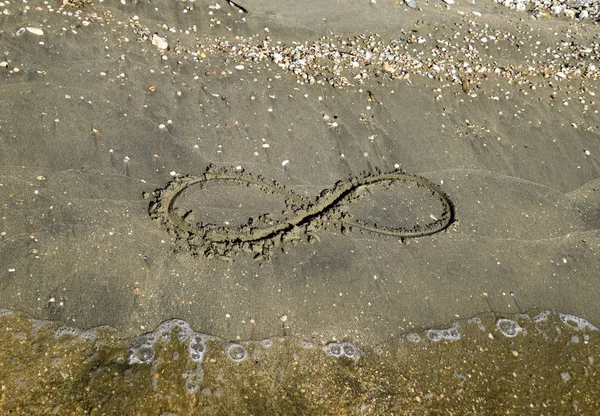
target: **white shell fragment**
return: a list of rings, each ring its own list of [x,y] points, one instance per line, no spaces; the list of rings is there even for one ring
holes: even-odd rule
[[[20,36],[26,32],[39,36],[43,36],[44,34],[43,30],[39,28],[33,27],[22,27],[16,31],[16,36]]]
[[[417,7],[417,3],[416,0],[404,0],[405,5],[414,9],[418,8]]]
[[[29,32],[35,35],[42,36],[44,35],[44,33],[42,29],[33,27],[26,27],[25,29]]]
[[[169,47],[168,43],[165,38],[160,37],[156,34],[154,34],[152,38],[152,44],[155,46],[160,50],[167,50]]]

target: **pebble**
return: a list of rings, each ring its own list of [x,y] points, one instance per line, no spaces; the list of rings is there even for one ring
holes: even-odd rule
[[[279,67],[292,73],[301,85],[309,84],[330,85],[336,88],[363,84],[368,78],[379,78],[382,74],[392,79],[408,79],[413,73],[457,85],[462,85],[462,74],[469,74],[469,85],[475,86],[490,74],[507,79],[512,83],[530,85],[530,77],[559,77],[563,79],[581,78],[596,79],[600,77],[595,63],[588,61],[600,53],[599,43],[584,44],[568,41],[558,34],[554,42],[546,40],[542,42],[523,32],[514,33],[479,21],[480,12],[475,12],[468,21],[468,31],[457,35],[437,35],[433,39],[431,33],[424,32],[421,36],[402,30],[400,36],[391,40],[385,40],[377,34],[360,34],[349,38],[338,35],[324,36],[318,40],[290,43],[265,41],[253,43],[241,37],[239,43],[233,43],[227,40],[218,40],[204,51],[213,49],[250,62],[269,60]],[[492,59],[484,59],[481,49],[496,49],[511,53],[521,51],[524,46],[538,49],[536,53],[512,64],[502,64]],[[521,35],[530,40],[515,42]],[[504,0],[514,6],[520,1]]]
[[[590,16],[596,20],[600,17],[600,8],[596,2],[585,0],[494,0],[497,3],[509,8],[515,9],[523,12],[530,11],[535,18],[549,17],[549,15],[564,16],[573,19],[583,20],[589,18]]]

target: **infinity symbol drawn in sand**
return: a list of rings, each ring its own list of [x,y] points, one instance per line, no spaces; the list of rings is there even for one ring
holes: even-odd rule
[[[230,260],[232,255],[241,252],[253,253],[256,260],[269,260],[275,249],[301,240],[303,235],[311,242],[319,240],[315,232],[332,224],[345,233],[353,229],[405,239],[425,236],[444,231],[454,220],[454,207],[448,196],[429,180],[400,171],[365,175],[338,182],[332,189],[324,190],[316,200],[310,200],[295,193],[278,183],[250,175],[243,170],[219,170],[209,167],[203,175],[177,177],[164,188],[153,192],[154,199],[150,202],[149,214],[172,234],[176,251],[189,251],[193,254]],[[218,182],[232,183],[247,186],[256,186],[266,193],[278,194],[284,197],[288,209],[284,213],[284,219],[274,221],[270,214],[263,215],[255,222],[241,226],[236,229],[193,221],[190,211],[180,215],[174,207],[175,201],[187,189],[193,186],[203,187]],[[432,222],[422,225],[417,224],[410,228],[403,227],[393,228],[369,224],[353,219],[347,208],[348,204],[359,197],[359,192],[365,188],[378,184],[391,185],[400,182],[411,182],[430,191],[432,196],[437,197],[441,205],[440,216],[431,216]]]

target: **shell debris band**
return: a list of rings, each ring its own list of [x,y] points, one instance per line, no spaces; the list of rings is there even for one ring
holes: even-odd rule
[[[314,201],[300,196],[278,183],[254,176],[241,169],[216,169],[211,166],[200,176],[178,176],[164,188],[154,191],[149,207],[149,216],[167,229],[173,238],[175,251],[189,251],[195,256],[202,255],[208,258],[219,258],[230,261],[233,255],[242,252],[250,253],[259,261],[269,260],[275,249],[301,240],[304,235],[309,242],[320,241],[315,232],[332,223],[344,233],[354,229],[404,239],[431,235],[445,230],[453,223],[455,214],[453,203],[446,194],[428,179],[398,170],[386,173],[379,171],[375,174],[366,174],[338,182],[333,188],[324,190]],[[180,216],[174,206],[177,199],[184,191],[193,186],[201,187],[219,182],[247,186],[255,186],[267,194],[278,194],[285,198],[287,209],[282,220],[274,220],[271,214],[262,215],[253,223],[235,228],[190,221],[190,211]],[[439,201],[441,208],[437,216],[431,216],[432,221],[426,224],[395,228],[362,222],[354,219],[345,206],[359,197],[360,191],[366,187],[377,185],[390,186],[394,183],[413,183],[428,190]]]

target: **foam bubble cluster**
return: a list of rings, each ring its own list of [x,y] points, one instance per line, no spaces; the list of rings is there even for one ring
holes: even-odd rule
[[[481,319],[478,317],[474,317],[467,320],[468,323],[472,323],[476,324],[479,330],[483,331],[485,330],[485,326],[482,323]]]
[[[558,313],[560,320],[566,325],[574,329],[579,330],[587,330],[598,331],[598,328],[593,325],[586,320],[582,318],[573,315],[561,313]]]
[[[197,363],[201,363],[203,361],[206,350],[206,341],[208,337],[204,335],[200,334],[196,334],[191,337],[188,347],[188,352],[191,360]]]
[[[133,338],[129,352],[129,364],[142,364],[151,363],[154,358],[154,346],[157,340],[164,342],[170,341],[172,334],[176,333],[177,339],[182,342],[188,342],[188,353],[192,362],[202,363],[206,349],[206,343],[210,336],[193,331],[187,322],[179,319],[174,319],[162,323],[154,332],[147,333]]]
[[[534,317],[533,319],[535,323],[539,323],[544,322],[548,320],[548,311],[544,312],[542,312]]]
[[[182,374],[185,379],[185,386],[187,391],[191,393],[195,393],[199,391],[201,383],[204,377],[204,372],[201,366],[197,366],[196,370],[187,370]]]
[[[342,342],[344,343],[336,342],[331,342],[326,345],[324,349],[327,355],[337,357],[346,357],[355,360],[358,358],[358,352],[356,347],[352,343],[348,342]]]
[[[460,332],[458,323],[455,323],[451,328],[442,330],[436,329],[431,329],[426,331],[426,336],[431,340],[437,342],[444,340],[458,341],[462,337]]]
[[[129,352],[129,364],[143,364],[150,363],[153,359],[155,354],[153,346],[156,340],[156,336],[152,333],[144,334],[133,338],[131,346]]]
[[[422,340],[420,335],[418,333],[414,333],[414,332],[406,335],[406,339],[411,342],[416,343],[420,342]]]
[[[525,328],[524,330],[516,321],[502,318],[497,320],[496,325],[497,329],[506,337],[512,338],[517,336],[520,332],[526,332]]]

